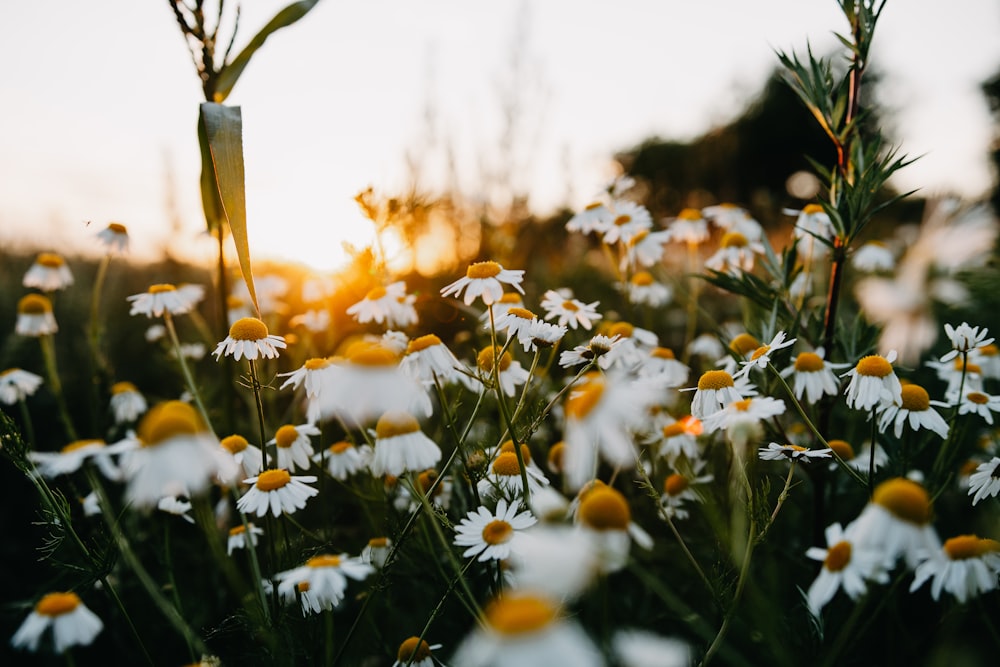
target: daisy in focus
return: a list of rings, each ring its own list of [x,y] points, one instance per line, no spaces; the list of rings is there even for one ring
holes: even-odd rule
[[[515,503],[508,504],[506,499],[502,498],[497,501],[496,509],[492,512],[484,506],[480,506],[475,510],[468,513],[455,528],[456,535],[454,541],[457,546],[467,547],[463,553],[463,557],[477,556],[477,560],[481,562],[489,560],[503,560],[509,557],[511,550],[511,541],[515,539],[518,532],[536,523],[535,517],[527,510],[519,512],[519,505]]]
[[[43,636],[50,628],[54,648],[57,653],[62,653],[74,645],[90,645],[103,628],[103,624],[99,617],[85,606],[78,595],[72,592],[56,592],[47,594],[41,598],[31,613],[20,626],[11,639],[11,645],[15,648],[36,652]]]
[[[734,374],[734,378],[742,376],[748,376],[750,370],[755,367],[762,369],[766,368],[771,361],[771,355],[778,350],[788,347],[794,344],[797,339],[785,340],[785,332],[779,331],[770,342],[759,347],[752,352],[749,359],[742,363],[742,368]]]
[[[316,476],[291,476],[288,471],[281,469],[270,469],[243,481],[251,487],[237,500],[237,509],[244,514],[255,514],[259,517],[264,516],[270,511],[275,518],[284,513],[291,514],[305,507],[309,498],[317,495],[319,491],[308,485],[317,481]]]
[[[509,285],[523,294],[522,283],[524,270],[506,270],[498,263],[491,261],[485,261],[472,264],[468,267],[466,276],[450,284],[441,290],[441,296],[445,297],[453,295],[457,297],[464,292],[464,303],[469,306],[477,297],[481,297],[485,305],[489,306],[500,299],[504,292],[504,284]]]
[[[703,373],[698,382],[697,387],[681,390],[685,391],[695,391],[691,406],[691,415],[697,419],[702,420],[708,416],[717,412],[735,401],[742,400],[743,396],[735,387],[733,376],[723,370],[711,370]]]
[[[366,444],[358,448],[352,443],[345,440],[332,444],[325,452],[318,452],[313,459],[317,464],[321,464],[321,459],[325,458],[326,466],[329,473],[334,479],[344,481],[349,477],[367,468],[370,464],[373,454],[372,448]]]
[[[263,453],[260,448],[249,443],[244,436],[234,434],[223,438],[220,442],[221,447],[232,456],[234,461],[241,467],[242,473],[246,478],[257,474],[263,470]]]
[[[825,361],[825,351],[821,348],[815,352],[803,352],[792,359],[792,365],[782,370],[780,374],[784,378],[792,377],[792,390],[797,399],[801,400],[804,396],[808,403],[814,404],[826,395],[838,395],[840,388],[840,382],[834,371],[847,367],[850,364],[835,364]]]
[[[603,317],[595,310],[600,302],[585,303],[574,298],[570,290],[547,290],[543,296],[541,303],[542,309],[546,311],[545,320],[557,319],[558,326],[568,326],[573,329],[582,328],[589,331],[595,322]]]
[[[441,644],[432,645],[416,636],[412,636],[402,642],[397,652],[397,659],[391,667],[435,667],[435,659],[433,658],[432,651],[442,648]]]
[[[314,451],[309,437],[320,435],[320,429],[312,424],[307,423],[296,426],[289,424],[283,425],[276,431],[275,436],[266,444],[275,446],[277,451],[277,467],[293,472],[297,469],[305,470],[309,468]]]
[[[24,275],[22,283],[25,288],[35,288],[45,292],[51,292],[65,289],[73,284],[74,280],[72,273],[62,256],[56,253],[44,252],[38,255],[35,261]]]
[[[308,596],[302,595],[301,599],[303,612],[317,613],[338,607],[344,598],[349,579],[362,581],[375,572],[374,567],[346,554],[333,555],[321,554],[308,559],[304,565],[275,575],[278,585],[279,594],[286,598],[297,590],[301,593],[308,592]]]
[[[596,361],[601,368],[608,368],[615,357],[609,355],[621,340],[619,336],[610,337],[598,333],[586,345],[579,345],[570,350],[563,351],[560,356],[559,365],[565,368],[590,363]]]
[[[164,314],[177,315],[190,312],[200,299],[196,293],[178,289],[174,284],[152,284],[146,292],[127,297],[127,301],[131,302],[130,315],[145,315],[149,318],[163,316]]]
[[[830,448],[818,449],[811,449],[796,445],[771,442],[767,447],[758,449],[760,460],[787,460],[807,463],[816,458],[830,458],[832,455]]]
[[[994,456],[991,460],[978,465],[975,471],[969,478],[968,494],[973,496],[973,505],[988,497],[996,497],[1000,492],[1000,457]]]
[[[911,430],[927,429],[933,432],[943,439],[947,439],[949,427],[942,416],[935,410],[931,406],[929,395],[923,387],[911,383],[901,387],[901,397],[900,402],[882,406],[878,422],[878,427],[881,432],[885,432],[889,425],[893,424],[893,433],[897,438],[901,438],[904,424],[908,424]]]
[[[244,357],[249,361],[253,361],[259,358],[277,358],[279,354],[278,349],[283,349],[287,346],[283,337],[269,334],[266,324],[258,318],[249,317],[238,320],[230,327],[229,336],[220,342],[213,353],[217,360],[224,355],[233,357],[236,362]]]
[[[862,358],[855,367],[841,376],[851,378],[845,391],[849,407],[859,410],[870,411],[883,403],[894,404],[901,403],[901,384],[891,365],[896,358],[895,352],[890,352],[886,358],[880,355],[869,355]]]
[[[947,353],[940,358],[940,362],[946,362],[959,356],[972,353],[993,343],[994,338],[986,338],[988,331],[985,327],[980,332],[979,327],[971,327],[968,323],[964,322],[956,327],[948,323],[944,325],[945,332],[952,345],[952,350]]]

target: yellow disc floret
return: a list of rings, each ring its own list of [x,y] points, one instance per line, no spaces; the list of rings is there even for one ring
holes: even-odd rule
[[[232,339],[240,341],[253,341],[265,339],[270,335],[266,324],[258,318],[248,317],[237,320],[230,328],[229,335]]]
[[[245,450],[249,445],[249,444],[246,438],[237,434],[233,434],[222,439],[220,443],[224,448],[234,455]]]
[[[827,446],[831,449],[842,459],[846,460],[850,460],[854,458],[855,454],[854,450],[851,444],[846,441],[839,439],[828,440]]]
[[[678,219],[689,221],[696,221],[702,219],[702,214],[700,210],[693,208],[683,208],[677,216]]]
[[[817,354],[810,352],[801,352],[796,358],[793,369],[797,372],[818,372],[823,370],[825,366],[824,360]]]
[[[948,539],[943,546],[943,550],[951,560],[962,560],[980,557],[986,554],[1000,551],[1000,542],[990,539],[982,539],[975,535],[963,535]]]
[[[125,225],[120,223],[114,222],[108,223],[107,229],[116,234],[123,235],[127,235],[127,229]]]
[[[747,333],[740,333],[730,341],[729,349],[742,357],[761,346],[760,341],[753,336]]]
[[[312,568],[333,567],[339,567],[341,564],[341,560],[339,556],[326,554],[322,554],[310,558],[306,561],[305,565]]]
[[[501,476],[519,476],[521,469],[516,456],[515,452],[503,452],[497,456],[492,465],[492,469],[495,474]]]
[[[509,352],[505,351],[497,364],[496,356],[499,350],[493,347],[486,347],[481,350],[477,356],[477,365],[484,373],[492,373],[495,364],[497,365],[500,372],[506,371],[514,359]]]
[[[183,435],[193,435],[204,432],[206,429],[202,420],[196,409],[184,402],[175,400],[161,403],[153,407],[143,418],[138,427],[138,436],[144,446],[156,445],[170,438]]]
[[[329,447],[329,452],[333,455],[340,455],[346,452],[354,449],[354,445],[350,442],[346,441],[341,441],[334,444]]]
[[[379,440],[408,434],[416,432],[420,430],[420,425],[416,418],[409,413],[400,411],[392,411],[382,415],[377,422],[376,427],[376,436]]]
[[[50,300],[46,297],[39,294],[31,293],[24,296],[19,300],[17,310],[18,314],[33,315],[42,315],[52,312],[52,305]]]
[[[46,594],[36,605],[35,610],[38,614],[51,617],[58,616],[71,612],[77,608],[81,603],[79,596],[71,592],[57,592]]]
[[[852,552],[852,546],[850,542],[845,541],[841,541],[828,549],[824,564],[825,569],[832,572],[837,572],[842,570],[850,563]]]
[[[486,619],[491,628],[501,634],[511,636],[532,633],[547,627],[556,618],[557,610],[554,605],[544,598],[528,595],[508,594],[501,598],[496,599],[489,604],[485,610]]]
[[[629,506],[623,494],[613,488],[606,486],[600,486],[592,489],[582,496],[578,510],[578,515],[581,521],[590,528],[597,530],[627,530],[628,526],[631,521],[631,514]]]
[[[879,355],[869,355],[862,358],[856,366],[856,371],[858,375],[882,378],[888,376],[893,372],[891,364],[883,357]]]
[[[41,266],[48,268],[57,269],[61,267],[65,264],[64,260],[59,254],[45,252],[39,254],[36,260],[36,263]]]
[[[401,643],[397,653],[397,662],[404,665],[413,663],[417,664],[431,656],[431,650],[429,644],[425,641],[416,636],[412,636]]]
[[[407,347],[407,354],[419,352],[434,346],[441,345],[442,343],[441,339],[436,334],[427,334],[409,341]]]
[[[690,481],[682,475],[677,473],[673,473],[666,478],[664,482],[664,490],[667,495],[676,496],[688,489],[690,485]]]
[[[904,478],[894,478],[881,483],[875,490],[871,501],[881,506],[900,519],[918,525],[924,525],[930,522],[931,516],[931,502],[927,492],[920,484]]]
[[[150,286],[148,290],[148,294],[160,294],[173,292],[177,289],[175,285],[167,283],[160,284],[155,284]]]
[[[294,425],[287,425],[287,424],[280,427],[275,434],[275,438],[276,446],[280,448],[288,448],[292,446],[299,437],[298,431]]]
[[[723,248],[727,248],[734,247],[739,248],[746,247],[749,243],[747,237],[741,233],[733,231],[730,231],[723,235],[719,245]]]
[[[467,269],[467,278],[472,279],[483,279],[494,278],[501,272],[502,268],[497,262],[491,261],[472,263]]]
[[[648,271],[639,271],[633,275],[630,281],[632,285],[639,286],[651,286],[654,282],[654,278]]]
[[[484,526],[482,533],[482,537],[485,542],[490,545],[502,544],[510,540],[513,535],[513,527],[506,521],[495,519]]]
[[[724,388],[734,386],[734,381],[731,375],[727,372],[723,370],[711,370],[702,374],[698,382],[698,390],[720,390]]]
[[[587,416],[599,402],[604,391],[604,380],[596,376],[572,391],[565,405],[564,411],[567,418],[581,419]]]
[[[255,484],[257,489],[263,492],[270,492],[285,486],[292,480],[289,472],[283,469],[273,469],[262,472],[259,476]]]
[[[105,446],[105,442],[103,440],[95,439],[84,439],[82,440],[77,440],[67,445],[61,449],[61,453],[69,453],[89,447],[96,446],[101,447]]]
[[[930,409],[930,401],[929,396],[926,390],[919,386],[914,384],[902,385],[901,398],[901,407],[906,410],[920,412]]]

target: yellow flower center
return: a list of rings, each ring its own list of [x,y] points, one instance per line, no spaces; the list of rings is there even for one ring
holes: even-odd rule
[[[592,202],[585,207],[585,210],[590,211],[603,207],[603,204],[600,202]]]
[[[246,528],[242,524],[234,527],[229,530],[229,536],[236,536],[245,533]]]
[[[532,311],[519,307],[510,307],[507,312],[511,316],[519,318],[529,320],[533,320],[538,318]]]
[[[497,262],[491,261],[472,263],[467,269],[467,278],[472,279],[483,279],[494,278],[501,272],[502,268]]]
[[[47,594],[36,604],[35,611],[41,615],[53,617],[62,615],[71,612],[77,608],[81,603],[79,596],[71,592],[65,592],[63,593],[51,593]]]
[[[981,374],[981,367],[976,364],[968,362],[964,364],[964,370],[969,373]],[[963,361],[961,357],[955,359],[954,364],[954,369],[956,373],[961,373],[963,370]]]
[[[522,300],[520,294],[513,292],[506,292],[496,303],[509,304],[516,304],[521,303]]]
[[[970,392],[966,395],[966,399],[970,402],[979,405],[986,405],[989,401],[989,397],[981,392]]]
[[[501,453],[515,453],[513,441],[511,440],[507,440],[501,445],[500,450]],[[520,447],[523,459],[526,463],[531,461],[531,453],[528,444],[522,443]]]
[[[262,472],[259,476],[255,484],[256,488],[263,492],[269,492],[283,487],[291,481],[291,477],[288,471],[281,469],[272,469]]]
[[[46,297],[39,294],[31,293],[24,296],[19,300],[17,310],[19,314],[34,315],[43,315],[52,312],[52,305],[50,300]]]
[[[376,436],[379,440],[408,434],[420,431],[420,424],[415,417],[407,412],[396,411],[386,413],[381,416],[377,422],[376,427]]]
[[[148,294],[159,294],[172,292],[176,292],[176,287],[172,284],[165,283],[163,284],[155,284],[150,286],[148,290]]]
[[[856,373],[859,375],[882,378],[890,375],[893,371],[891,364],[883,357],[879,355],[869,355],[862,358],[856,365]]]
[[[948,539],[943,546],[945,552],[951,560],[964,560],[979,557],[989,553],[1000,551],[1000,542],[990,539],[981,539],[975,535],[963,535]]]
[[[662,428],[662,433],[664,438],[669,438],[678,436],[686,433],[683,423],[677,422],[671,424],[667,425]]]
[[[894,478],[881,483],[874,491],[872,501],[886,509],[896,517],[902,520],[919,525],[924,525],[930,522],[931,514],[931,502],[926,490],[919,484],[904,478]]]
[[[914,384],[909,384],[902,386],[901,397],[901,408],[911,411],[920,412],[928,410],[930,406],[930,401],[929,396],[926,390],[919,386]]]
[[[795,372],[818,372],[823,370],[825,366],[824,360],[817,354],[810,352],[804,352],[797,355],[794,365]]]
[[[238,319],[230,328],[229,336],[235,340],[242,341],[252,341],[266,339],[269,334],[267,326],[259,319],[251,317]]]
[[[566,402],[564,411],[567,418],[582,419],[588,415],[597,404],[603,394],[605,386],[603,380],[598,377],[594,378],[583,384],[572,392]]]
[[[741,248],[747,246],[749,242],[745,235],[741,233],[733,231],[729,231],[723,236],[720,242],[720,247],[725,248],[736,247]]]
[[[982,356],[995,356],[1000,354],[1000,349],[995,343],[991,343],[978,348],[978,353]]]
[[[483,540],[490,545],[502,544],[510,540],[513,535],[513,529],[511,525],[504,520],[495,519],[484,526],[482,533]]]
[[[679,219],[689,221],[696,221],[702,219],[702,213],[698,209],[692,208],[685,208],[681,210],[677,217]]]
[[[136,386],[130,382],[122,381],[114,384],[111,388],[111,393],[114,395],[130,392],[138,392]]]
[[[551,446],[547,455],[547,464],[550,470],[558,471],[562,470],[562,465],[565,448],[564,442],[560,441]]]
[[[309,358],[304,364],[305,370],[312,371],[320,370],[329,366],[331,362],[328,358]]]
[[[288,448],[292,446],[299,437],[299,433],[294,425],[283,425],[275,432],[275,439],[277,447],[282,448]]]
[[[625,498],[619,491],[605,485],[593,488],[582,496],[578,511],[578,516],[583,523],[595,530],[626,530],[631,520],[630,508]]]
[[[229,295],[226,300],[227,308],[232,310],[239,308],[245,305],[245,301],[239,297],[234,295]]]
[[[204,425],[198,412],[191,406],[186,403],[174,400],[161,403],[155,406],[144,416],[137,429],[139,438],[144,446],[151,446],[173,437],[181,435],[194,435],[205,431]]]
[[[61,453],[70,453],[91,446],[98,446],[102,447],[106,444],[103,440],[95,439],[85,439],[72,442],[61,449]]]
[[[384,548],[388,546],[388,537],[377,537],[375,538],[371,538],[368,542],[368,546],[372,548]]]
[[[36,263],[41,266],[48,268],[55,269],[62,267],[65,263],[63,259],[60,255],[53,253],[40,253],[37,258]]]
[[[617,322],[610,325],[607,330],[607,336],[612,339],[616,334],[622,338],[628,338],[632,337],[635,328],[630,323],[624,322]]]
[[[221,439],[221,445],[232,454],[237,454],[248,448],[249,444],[245,437],[237,434],[234,434]]]
[[[768,353],[771,349],[769,345],[764,345],[759,347],[753,352],[751,356],[751,360],[757,360],[762,356]]]
[[[698,390],[720,390],[727,387],[734,387],[734,382],[732,376],[727,372],[723,370],[713,370],[703,373],[698,382]]]
[[[753,336],[747,333],[741,333],[732,339],[729,345],[729,349],[742,357],[761,346],[761,342]]]
[[[431,650],[429,644],[415,635],[402,642],[398,650],[397,657],[398,663],[403,665],[418,662],[426,659],[431,656]]]
[[[852,552],[852,546],[850,542],[842,541],[829,548],[824,563],[825,569],[832,572],[838,572],[844,569],[850,563]]]
[[[752,399],[748,399],[733,401],[730,405],[734,410],[744,412],[748,411],[752,403]]]
[[[354,449],[354,445],[347,441],[341,441],[334,444],[329,447],[329,452],[334,455],[340,455],[350,450]]]
[[[535,632],[551,624],[556,619],[557,611],[553,604],[542,598],[528,595],[508,594],[491,602],[485,610],[486,619],[490,627],[501,634],[510,636],[527,634]]]
[[[442,343],[441,339],[437,336],[433,334],[426,334],[428,335],[421,336],[408,342],[407,349],[407,354],[419,352],[434,346],[441,345]]]
[[[339,556],[324,554],[309,558],[304,565],[311,568],[338,567],[341,565],[341,560]]]
[[[854,458],[855,454],[854,450],[851,444],[844,440],[838,439],[828,440],[828,445],[841,459],[850,460]]]
[[[654,282],[654,278],[648,271],[640,271],[635,273],[631,279],[631,284],[635,286],[651,286]]]
[[[366,300],[372,301],[380,299],[385,296],[387,292],[385,288],[381,286],[378,286],[368,291],[364,298]]]
[[[305,593],[309,591],[311,587],[309,581],[302,581],[297,584],[296,587],[299,593]]]
[[[628,224],[632,220],[631,216],[627,215],[621,215],[615,218],[614,223],[617,226],[622,226]]]
[[[649,235],[649,230],[645,229],[642,229],[632,237],[629,242],[629,246],[633,247],[637,245]]]
[[[112,222],[108,224],[107,229],[116,234],[123,235],[127,235],[127,230],[126,226],[120,223]]]
[[[347,359],[352,363],[358,365],[372,367],[383,367],[392,366],[398,363],[398,357],[395,352],[377,343],[371,343],[363,342],[353,345],[347,352]]]
[[[562,303],[562,308],[568,311],[575,312],[579,310],[579,306],[575,302],[570,300],[567,300]]]
[[[496,361],[496,355],[499,350],[492,347],[486,347],[480,351],[477,357],[477,365],[484,373],[492,373]],[[500,359],[497,365],[500,372],[506,371],[514,359],[507,350]]]
[[[673,473],[666,478],[664,482],[664,489],[665,493],[671,496],[676,496],[689,488],[690,482],[687,478],[682,475],[677,473]]]
[[[676,359],[674,352],[670,348],[660,347],[655,347],[651,353],[651,357],[655,358],[668,360],[672,360]]]
[[[503,452],[497,456],[492,465],[492,469],[495,474],[499,476],[508,476],[512,477],[519,476],[521,470],[517,460],[517,455],[513,452]]]

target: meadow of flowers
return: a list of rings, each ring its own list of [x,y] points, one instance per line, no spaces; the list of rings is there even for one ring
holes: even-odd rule
[[[993,664],[997,653],[1000,574],[1000,352],[994,341],[997,220],[985,206],[948,200],[929,203],[923,220],[888,230],[877,222],[899,196],[884,197],[886,181],[908,161],[862,124],[861,83],[881,2],[845,2],[844,63],[781,53],[787,79],[837,148],[837,164],[816,166],[822,193],[787,215],[789,231],[764,230],[750,209],[724,202],[653,220],[630,176],[620,176],[565,222],[566,248],[586,248],[582,281],[519,269],[504,256],[480,257],[458,273],[415,284],[390,272],[378,246],[334,277],[250,270],[194,273],[195,282],[108,280],[127,265],[128,229],[114,222],[95,233],[106,255],[81,281],[70,259],[41,252],[14,285],[0,383],[3,466],[19,481],[7,498],[6,557],[24,571],[7,571],[8,660],[33,663],[533,666],[581,666]],[[372,216],[378,205],[369,192],[358,200]]]

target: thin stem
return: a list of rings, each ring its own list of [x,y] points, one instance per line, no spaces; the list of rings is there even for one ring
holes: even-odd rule
[[[254,360],[248,359],[250,381],[255,400],[255,404],[258,420],[259,436],[262,450],[264,450],[264,455],[262,458],[262,473],[267,467],[267,461],[266,440],[264,421],[264,412],[260,392],[260,384],[257,374]],[[273,461],[277,462],[278,458],[277,453],[277,444],[275,443],[273,450]]]
[[[875,454],[877,446],[877,429],[876,410],[873,408],[871,416],[872,426],[868,472],[868,487],[870,499],[872,498],[874,493],[875,467]]]
[[[31,449],[35,449],[36,444],[32,419],[25,398],[19,398],[18,402],[21,413],[27,443]]]
[[[435,619],[438,615],[444,603],[454,590],[455,586],[463,577],[472,564],[476,562],[476,558],[472,557],[455,577],[450,582],[445,592],[435,606],[419,635],[413,651],[405,664],[408,667],[412,664],[417,654],[417,649],[421,644]]]
[[[468,471],[469,467],[467,454],[464,447],[464,439],[459,437],[456,428],[454,417],[451,411],[445,396],[444,391],[436,374],[434,374],[434,383],[442,410],[445,421],[445,430],[451,433],[455,441],[455,446],[462,460],[464,468]],[[477,485],[474,480],[470,480],[470,485],[475,501],[476,506],[482,504],[479,494]]]
[[[41,335],[39,341],[44,363],[48,377],[50,389],[56,400],[58,410],[69,440],[74,441],[78,439],[78,435],[68,411],[59,376],[53,338],[49,335]]]
[[[734,617],[743,593],[748,576],[752,553],[756,542],[756,522],[751,516],[750,527],[747,539],[747,543],[735,591],[731,605],[716,636],[699,665],[699,667],[707,667],[712,658],[719,649],[728,631],[731,622]]]
[[[178,336],[169,311],[164,311],[163,317],[165,326],[174,348],[177,358],[188,388],[192,395],[206,425],[211,430],[211,422],[206,408],[202,400],[196,384],[184,357]]]

